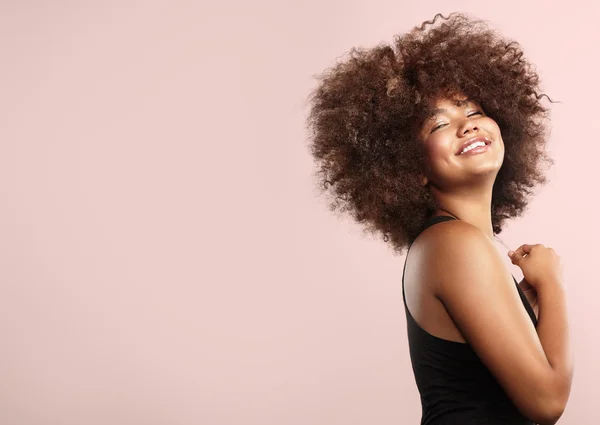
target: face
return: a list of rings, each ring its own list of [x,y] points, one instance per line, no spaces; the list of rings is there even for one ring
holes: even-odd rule
[[[467,186],[476,184],[486,177],[495,177],[502,164],[504,156],[504,146],[499,127],[493,119],[487,116],[480,106],[476,103],[459,94],[453,98],[441,98],[434,102],[432,114],[424,123],[420,131],[419,138],[425,147],[426,155],[426,173],[423,183],[431,183],[440,189],[450,190],[454,187]]]

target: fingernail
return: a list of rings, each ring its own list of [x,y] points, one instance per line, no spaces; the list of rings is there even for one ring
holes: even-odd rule
[[[513,253],[514,255],[514,250],[513,252],[512,250],[508,252],[508,256],[511,257],[512,257]]]

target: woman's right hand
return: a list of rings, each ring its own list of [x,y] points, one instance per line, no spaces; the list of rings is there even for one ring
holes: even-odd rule
[[[515,251],[509,251],[508,254],[513,264],[518,266],[522,270],[523,275],[527,282],[537,289],[547,282],[555,282],[561,284],[563,279],[562,272],[562,266],[560,258],[553,249],[540,244],[533,245],[523,244]]]

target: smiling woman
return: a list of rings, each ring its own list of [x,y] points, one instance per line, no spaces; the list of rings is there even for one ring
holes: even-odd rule
[[[402,281],[411,360],[422,403],[422,424],[554,424],[563,413],[571,389],[572,365],[560,260],[553,250],[540,245],[523,245],[508,256],[523,272],[524,278],[520,285],[511,277],[492,241],[509,218],[522,214],[534,187],[545,182],[544,165],[551,163],[544,150],[547,138],[547,113],[539,87],[539,78],[516,42],[506,40],[479,21],[458,13],[446,18],[440,15],[410,32],[396,37],[395,44],[352,50],[349,57],[324,73],[312,97],[312,108],[308,123],[311,133],[311,151],[318,166],[318,182],[333,197],[331,209],[347,212],[371,231],[381,235],[399,254],[408,248]],[[521,288],[531,288],[538,296],[525,295]]]

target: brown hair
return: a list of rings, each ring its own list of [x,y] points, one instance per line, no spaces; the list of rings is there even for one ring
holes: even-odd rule
[[[459,91],[478,102],[487,114],[499,124],[505,146],[504,161],[494,184],[491,210],[494,233],[500,233],[506,219],[521,215],[535,186],[545,183],[542,164],[553,164],[545,152],[548,111],[541,103],[543,95],[539,93],[539,78],[532,65],[525,60],[519,43],[505,39],[487,27],[484,22],[461,14],[453,14],[446,18],[440,14],[405,34],[396,36],[393,45],[383,44],[368,49],[354,48],[345,59],[323,73],[315,90],[310,97],[311,109],[307,124],[310,131],[310,149],[318,168],[316,175],[320,188],[331,196],[330,210],[348,213],[368,231],[381,235],[399,254],[414,239],[436,207],[427,188],[422,186],[419,177],[424,171],[424,152],[422,143],[416,143],[416,133],[432,100],[439,96]]]

